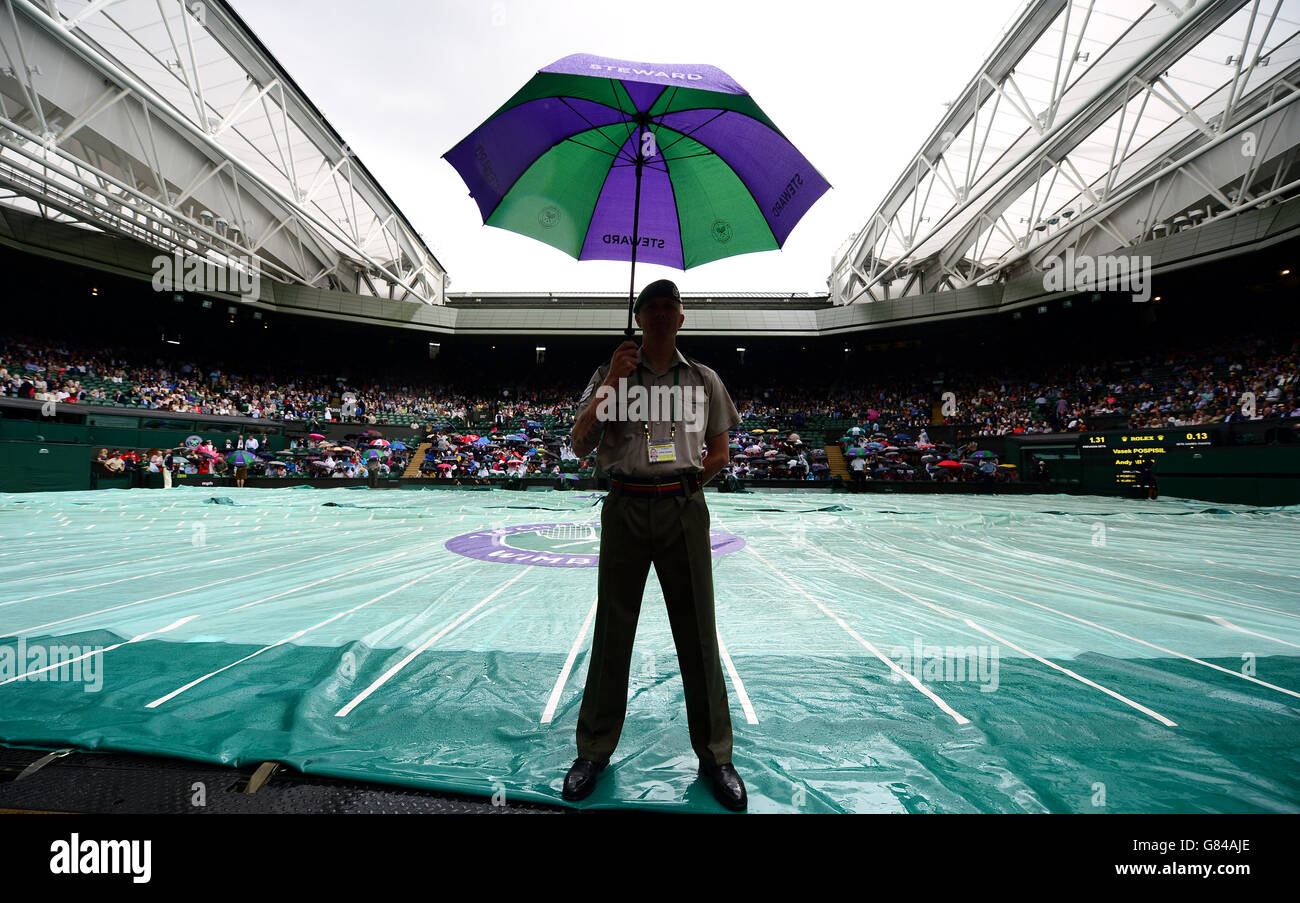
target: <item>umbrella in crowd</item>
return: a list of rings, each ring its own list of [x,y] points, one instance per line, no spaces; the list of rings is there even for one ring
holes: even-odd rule
[[[389,448],[391,444],[388,440],[380,439],[376,439],[370,442],[369,445],[376,448]]]
[[[317,433],[310,433],[308,438],[315,440],[323,440],[326,438],[324,435]]]
[[[660,66],[577,54],[543,68],[493,116],[444,155],[470,189],[485,223],[538,239],[579,259],[631,260],[632,268],[626,334],[631,335],[636,260],[685,270],[724,257],[780,248],[798,221],[830,186],[739,85],[721,70],[703,64]]]
[[[393,450],[403,451],[408,450],[406,445],[400,441],[394,441],[390,443],[389,448]]]
[[[238,467],[247,466],[257,461],[256,456],[244,450],[237,450],[226,456],[226,460],[230,465]]]
[[[938,461],[938,466],[946,467],[950,467],[961,468],[961,463],[951,460],[944,460],[939,462]]]

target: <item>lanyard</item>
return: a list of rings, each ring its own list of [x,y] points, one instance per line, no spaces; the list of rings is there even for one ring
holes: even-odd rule
[[[670,441],[675,441],[675,430],[677,414],[677,393],[672,393],[672,406],[670,428]],[[674,380],[673,385],[675,389],[679,387],[680,368],[674,364],[673,369]],[[648,419],[642,421],[645,438],[649,442],[651,437]],[[640,370],[643,363],[638,362],[636,370],[636,380],[638,386],[642,386]],[[647,407],[650,402],[647,398]]]

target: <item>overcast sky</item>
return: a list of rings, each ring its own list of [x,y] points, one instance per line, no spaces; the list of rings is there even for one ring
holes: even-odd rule
[[[729,258],[686,271],[638,265],[637,285],[665,276],[676,280],[683,291],[824,292],[834,253],[867,219],[1019,11],[1026,0],[941,0],[829,2],[674,0],[634,3],[605,0],[367,0],[232,0],[232,5],[393,198],[449,273],[452,292],[527,291],[628,291],[628,263],[575,260],[555,248],[504,230],[485,227],[464,183],[441,155],[476,128],[543,66],[574,52],[654,63],[708,63],[732,75],[833,186],[799,223],[782,250]]]

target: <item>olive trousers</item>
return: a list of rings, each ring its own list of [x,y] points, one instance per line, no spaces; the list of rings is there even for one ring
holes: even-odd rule
[[[608,763],[620,736],[626,713],[631,655],[648,572],[653,564],[663,592],[682,676],[691,744],[700,761],[708,766],[731,763],[733,737],[726,686],[719,656],[715,618],[709,511],[702,490],[688,491],[687,495],[663,498],[643,497],[612,490],[604,501],[601,518],[597,613],[585,687],[576,732],[579,757],[601,764]]]

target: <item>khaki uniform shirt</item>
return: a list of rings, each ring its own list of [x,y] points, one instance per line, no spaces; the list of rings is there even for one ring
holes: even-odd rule
[[[667,369],[657,373],[644,363],[638,349],[638,369],[626,378],[627,390],[634,388],[640,373],[640,384],[650,392],[659,386],[658,402],[648,405],[650,440],[647,444],[643,422],[615,418],[627,412],[619,402],[617,390],[609,392],[608,419],[600,420],[605,429],[597,450],[597,464],[600,469],[634,478],[663,478],[684,470],[703,471],[702,447],[708,438],[729,431],[740,423],[739,413],[716,372],[697,362],[689,362],[677,349]],[[608,361],[596,369],[579,401],[580,407],[585,407],[604,381],[609,369]],[[648,444],[665,444],[672,441],[675,461],[650,463]],[[674,436],[671,427],[674,413],[667,391],[674,387],[674,375],[681,393],[676,405]]]

